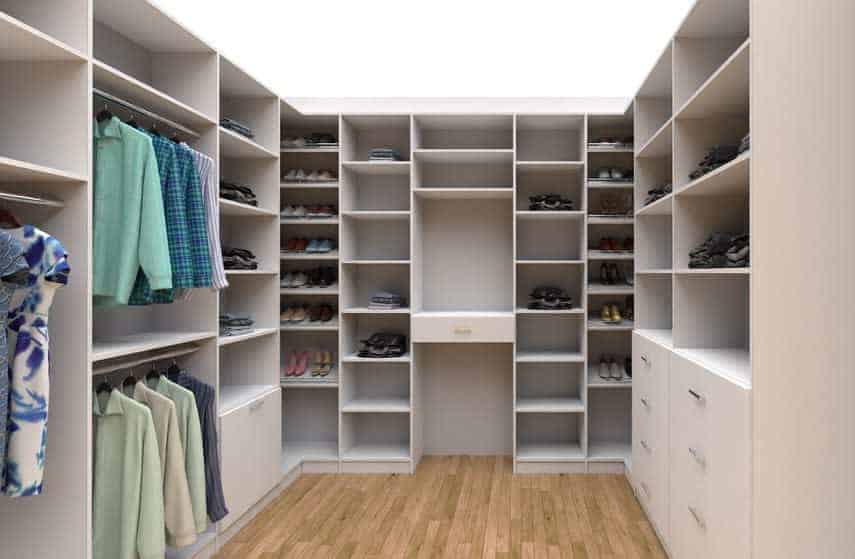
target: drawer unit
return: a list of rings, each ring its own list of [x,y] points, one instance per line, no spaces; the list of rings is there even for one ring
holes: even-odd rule
[[[417,313],[412,317],[413,342],[438,343],[513,343],[515,339],[515,319],[513,313],[447,312],[449,313],[438,312],[434,313]]]
[[[746,558],[750,556],[750,435],[751,428],[750,405],[750,391],[723,378],[682,356],[674,353],[671,365],[670,416],[671,430],[669,455],[671,512],[670,517],[671,549],[675,559],[710,557]]]

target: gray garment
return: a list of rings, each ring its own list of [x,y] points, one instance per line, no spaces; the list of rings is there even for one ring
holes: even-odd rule
[[[208,517],[213,523],[223,519],[228,513],[223,492],[220,465],[217,428],[217,416],[215,404],[215,391],[213,387],[201,381],[183,371],[175,375],[168,375],[171,380],[188,389],[194,393],[202,430],[204,459],[205,463],[206,499]]]
[[[11,298],[17,284],[22,286],[26,283],[27,274],[19,272],[30,269],[23,255],[23,249],[20,243],[9,233],[0,228],[0,472],[2,471],[6,454],[6,440],[9,412],[9,386],[10,380],[9,373],[6,328],[7,315]]]

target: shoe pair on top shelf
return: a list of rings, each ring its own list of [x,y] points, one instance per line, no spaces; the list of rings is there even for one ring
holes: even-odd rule
[[[287,241],[286,246],[280,250],[285,253],[310,253],[323,254],[328,253],[336,249],[337,245],[336,241],[331,239],[316,239],[308,240],[304,238],[292,238]]]
[[[308,135],[299,137],[285,137],[280,143],[281,148],[333,148],[338,147],[338,141],[333,134],[325,133],[312,133]]]
[[[333,205],[286,205],[280,212],[280,217],[284,218],[295,219],[308,218],[306,219],[325,218],[331,218],[337,216],[337,208]]]
[[[558,194],[542,194],[529,197],[530,202],[529,207],[529,211],[574,211],[576,207],[572,199],[565,198]]]
[[[286,363],[283,363],[281,377],[286,378],[291,377],[298,378],[303,376],[308,372],[314,377],[327,377],[335,367],[335,361],[333,353],[328,351],[301,351],[303,352],[292,351],[288,356]],[[312,361],[311,367],[309,366],[310,358]]]
[[[698,163],[698,168],[689,175],[690,180],[695,180],[711,172],[735,159],[740,155],[750,149],[750,133],[748,133],[742,139],[739,145],[717,145],[710,148],[707,154],[702,161]]]
[[[290,169],[283,177],[284,182],[303,183],[327,183],[334,182],[337,180],[334,172],[330,170],[313,170],[308,172],[303,169]]]
[[[334,286],[337,282],[336,269],[333,267],[321,267],[304,271],[286,272],[280,277],[280,288],[326,288]]]
[[[530,300],[528,304],[528,308],[534,310],[571,310],[573,307],[573,299],[562,288],[551,286],[538,286],[529,295]]]
[[[633,285],[633,282],[630,276],[625,275],[619,266],[615,263],[607,263],[603,262],[600,267],[600,281],[601,285]]]
[[[621,242],[614,238],[610,237],[604,237],[599,240],[598,250],[605,252],[628,253],[632,253],[634,248],[634,242],[632,237],[627,237]]]
[[[313,323],[325,323],[329,322],[336,316],[336,312],[332,305],[327,304],[313,305],[315,306],[299,304],[285,307],[280,314],[280,323],[285,324],[298,324],[306,322]]]
[[[745,234],[735,235],[727,233],[713,233],[701,244],[689,253],[689,267],[694,269],[727,268],[749,267],[750,263],[750,242],[749,235]]]
[[[598,373],[599,378],[606,381],[626,381],[632,378],[631,365],[631,357],[626,357],[623,359],[624,363],[623,367],[618,363],[614,356],[601,355],[599,362]]]

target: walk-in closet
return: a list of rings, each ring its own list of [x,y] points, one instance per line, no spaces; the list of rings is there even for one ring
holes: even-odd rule
[[[853,417],[851,253],[853,190],[845,167],[851,146],[855,7],[840,1],[697,0],[633,95],[623,99],[566,97],[517,98],[296,98],[276,89],[148,0],[0,1],[0,315],[5,316],[0,358],[0,556],[70,559],[470,556],[726,558],[849,557],[853,542]],[[288,49],[281,72],[288,71],[288,56],[313,57],[312,49]]]

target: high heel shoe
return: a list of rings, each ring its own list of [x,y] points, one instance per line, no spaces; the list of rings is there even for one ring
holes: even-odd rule
[[[309,352],[304,352],[299,355],[298,361],[295,372],[295,376],[299,377],[305,374],[308,366],[309,358]]]
[[[286,372],[286,376],[291,377],[289,376],[294,376],[297,368],[297,356],[296,352],[291,352],[289,356],[289,360]]]

